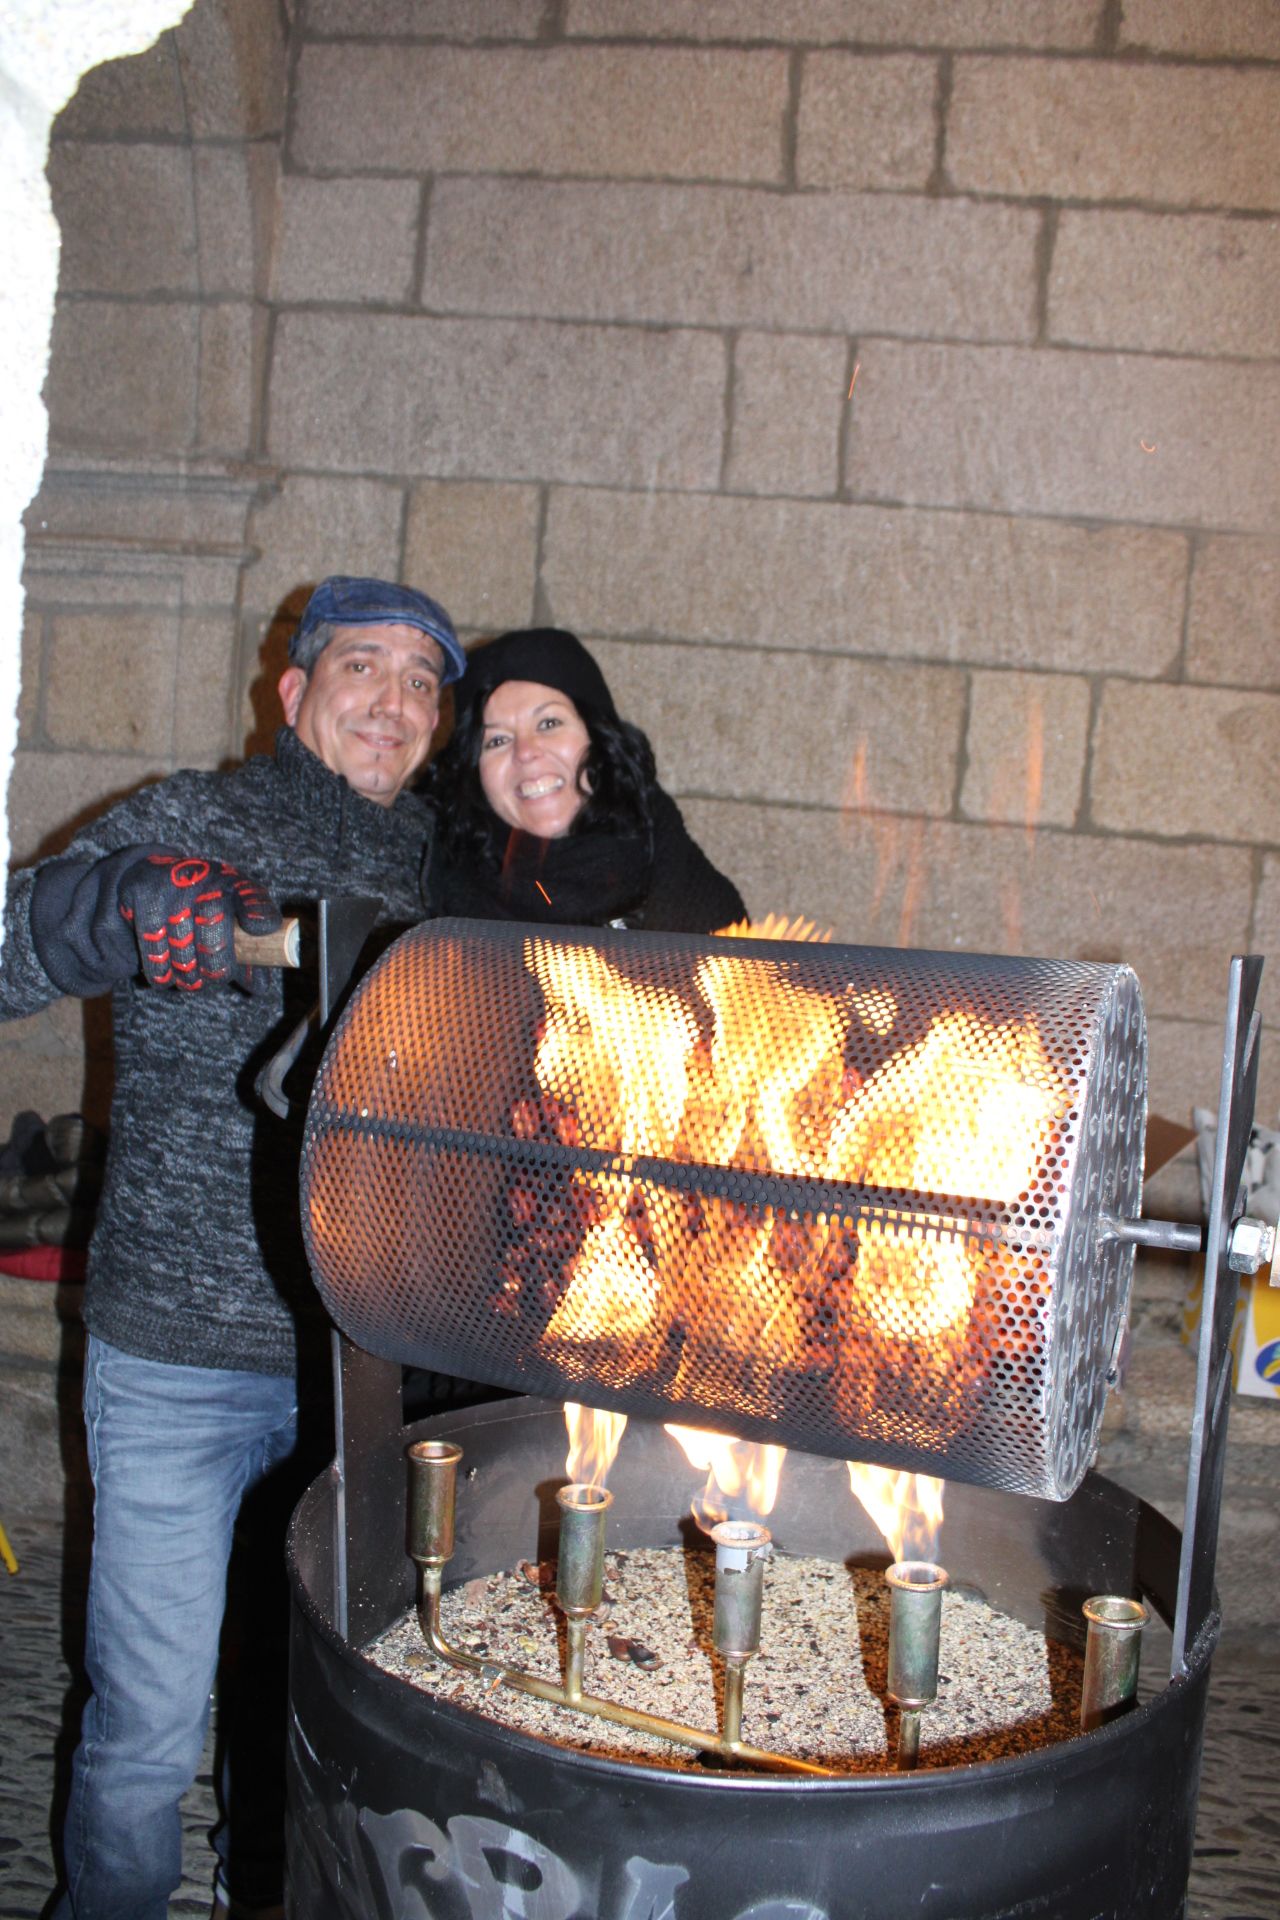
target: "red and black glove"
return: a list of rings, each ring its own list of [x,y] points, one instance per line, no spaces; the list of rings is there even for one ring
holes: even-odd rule
[[[233,943],[235,925],[254,935],[274,932],[283,922],[279,908],[254,882],[220,861],[165,851],[150,852],[127,869],[118,883],[118,911],[132,928],[146,978],[152,985],[190,991],[230,981],[252,992],[268,986],[270,974],[236,963]]]

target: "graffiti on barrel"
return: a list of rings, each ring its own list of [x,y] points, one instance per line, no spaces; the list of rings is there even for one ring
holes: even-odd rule
[[[364,1808],[357,1819],[366,1864],[380,1874],[386,1909],[402,1920],[433,1920],[465,1914],[467,1920],[572,1920],[596,1909],[586,1901],[578,1877],[551,1849],[517,1828],[480,1815],[454,1814],[443,1828],[420,1811],[405,1809],[383,1816]],[[679,1894],[691,1877],[685,1867],[632,1856],[625,1864],[626,1889],[607,1920],[685,1920],[694,1910],[683,1906]],[[735,1916],[735,1920],[829,1920],[827,1915],[807,1901],[773,1897],[754,1903]]]
[[[296,1823],[289,1865],[295,1913],[360,1916],[360,1920],[585,1920],[697,1920],[696,1892],[687,1867],[634,1855],[625,1861],[621,1884],[605,1902],[594,1874],[590,1885],[544,1843],[508,1823],[480,1815],[455,1813],[442,1826],[416,1808],[382,1814],[329,1794]],[[774,1895],[755,1900],[733,1916],[733,1920],[829,1920],[826,1912],[806,1899]]]

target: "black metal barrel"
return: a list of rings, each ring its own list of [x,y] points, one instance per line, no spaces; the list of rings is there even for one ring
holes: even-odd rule
[[[381,1670],[335,1629],[335,1480],[326,1475],[311,1486],[292,1524],[290,1910],[296,1920],[848,1920],[1013,1920],[1176,1920],[1185,1909],[1215,1612],[1185,1672],[1125,1717],[1077,1739],[993,1763],[825,1780],[692,1774],[583,1757],[428,1696]],[[955,1583],[982,1591],[993,1606],[1061,1638],[1082,1637],[1080,1602],[1093,1592],[1141,1594],[1167,1623],[1174,1609],[1180,1534],[1160,1514],[1113,1483],[1094,1474],[1063,1504],[962,1485],[950,1486],[940,1553]],[[401,1438],[454,1437],[465,1448],[451,1581],[507,1568],[551,1550],[555,1487],[563,1482],[564,1426],[558,1406],[510,1399],[406,1428]],[[632,1423],[612,1474],[611,1548],[678,1544],[691,1477],[661,1429]],[[792,1454],[773,1526],[780,1550],[845,1560],[876,1554],[882,1545],[852,1500],[841,1463]],[[414,1580],[401,1529],[390,1527],[382,1555],[361,1570],[361,1609],[379,1631],[413,1602]],[[838,1686],[843,1650],[831,1648],[832,1684]]]

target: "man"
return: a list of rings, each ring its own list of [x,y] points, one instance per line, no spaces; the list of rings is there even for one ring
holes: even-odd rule
[[[430,841],[430,810],[406,788],[429,754],[441,686],[459,676],[465,660],[446,612],[419,592],[383,581],[334,577],[321,583],[305,608],[279,688],[286,721],[274,750],[229,774],[182,772],[123,801],[74,840],[66,854],[13,878],[0,969],[0,1017],[27,1015],[62,993],[113,992],[116,1073],[108,1165],[87,1271],[85,1417],[95,1489],[95,1536],[88,1606],[86,1662],[94,1693],[85,1710],[65,1830],[66,1889],[55,1912],[79,1920],[163,1920],[181,1872],[179,1801],[194,1777],[207,1729],[233,1528],[246,1495],[261,1493],[295,1448],[301,1381],[327,1375],[320,1311],[307,1278],[297,1219],[297,1136],[253,1105],[252,1080],[293,1024],[286,997],[315,987],[235,964],[232,923],[263,933],[279,924],[277,905],[342,892],[380,895],[388,926],[422,918],[421,872]],[[271,1753],[270,1781],[233,1797],[227,1833],[219,1837],[219,1911],[264,1911],[281,1901],[283,1711],[256,1744]],[[273,1578],[284,1548],[278,1531],[260,1577]]]

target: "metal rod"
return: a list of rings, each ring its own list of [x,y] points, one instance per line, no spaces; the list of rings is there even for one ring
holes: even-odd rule
[[[937,1692],[942,1595],[949,1579],[945,1570],[934,1563],[923,1561],[895,1562],[884,1575],[890,1590],[890,1615],[887,1694],[899,1708],[898,1770],[912,1770],[918,1761],[920,1735],[920,1710],[934,1702]]]
[[[746,1658],[727,1657],[725,1664],[725,1680],[723,1704],[722,1737],[724,1746],[731,1751],[740,1750],[743,1699],[746,1664]]]
[[[1098,1240],[1118,1240],[1122,1243],[1169,1251],[1196,1253],[1200,1251],[1203,1243],[1202,1229],[1198,1224],[1146,1219],[1129,1219],[1104,1211],[1098,1216]]]
[[[587,1693],[571,1701],[563,1685],[456,1649],[445,1639],[439,1624],[441,1569],[423,1566],[418,1617],[423,1636],[434,1653],[454,1667],[476,1673],[492,1686],[501,1685],[591,1716],[607,1719],[635,1730],[710,1753],[720,1754],[763,1770],[826,1778],[835,1777],[832,1769],[742,1743],[729,1750],[721,1737],[649,1713],[631,1710]]]
[[[564,1687],[566,1702],[572,1706],[582,1701],[587,1629],[590,1623],[587,1616],[566,1618],[566,1655],[564,1677]]]
[[[671,1193],[740,1201],[742,1176],[732,1168],[713,1162],[680,1161],[654,1155],[633,1155],[581,1144],[568,1147],[553,1139],[514,1137],[508,1132],[421,1122],[403,1116],[391,1117],[335,1104],[331,1110],[333,1121],[358,1121],[364,1139],[390,1138],[439,1153],[458,1152],[517,1166],[537,1176],[545,1171],[616,1176]],[[759,1204],[827,1218],[835,1215],[852,1224],[868,1221],[894,1229],[904,1237],[954,1240],[964,1236],[986,1243],[1002,1243],[1010,1230],[998,1222],[1004,1204],[992,1196],[935,1194],[931,1190],[826,1180],[772,1169],[763,1177],[768,1197]],[[1020,1247],[1049,1246],[1053,1232],[1020,1225],[1015,1236]]]
[[[1100,1726],[1127,1710],[1136,1694],[1141,1649],[1141,1634],[1150,1616],[1144,1604],[1125,1596],[1093,1596],[1082,1605],[1088,1626],[1080,1715],[1081,1730],[1088,1731]]]

